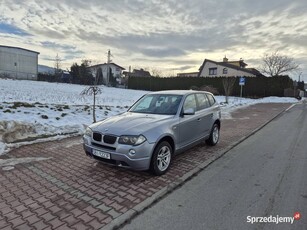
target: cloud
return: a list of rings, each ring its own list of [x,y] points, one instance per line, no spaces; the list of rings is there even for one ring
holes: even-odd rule
[[[307,1],[274,0],[266,1],[227,0],[223,1],[201,0],[186,1],[182,0],[116,0],[110,1],[88,0],[64,0],[42,1],[3,0],[0,9],[0,22],[13,27],[4,29],[0,26],[0,39],[8,46],[11,42],[32,45],[34,50],[40,49],[40,61],[44,57],[53,56],[60,51],[68,64],[84,58],[101,60],[107,50],[111,49],[117,56],[112,60],[123,66],[136,65],[142,66],[151,63],[166,68],[181,68],[190,66],[189,72],[197,70],[204,58],[219,60],[226,54],[231,59],[243,58],[247,60],[259,60],[262,54],[273,49],[282,49],[292,57],[302,57],[307,51],[307,30],[306,26],[307,20],[305,13],[307,9]],[[9,31],[14,33],[18,38],[10,39],[7,35]],[[34,35],[27,38],[26,34]],[[44,59],[44,64],[49,64]]]

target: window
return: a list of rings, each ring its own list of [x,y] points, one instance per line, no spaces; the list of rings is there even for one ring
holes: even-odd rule
[[[151,104],[153,99],[153,96],[149,96],[145,97],[141,100],[139,102],[135,107],[134,110],[134,112],[139,112],[149,110]]]
[[[142,113],[157,114],[174,115],[178,112],[179,105],[182,99],[182,95],[178,95],[158,94],[151,94],[145,96],[138,101],[129,111],[130,112]]]
[[[187,96],[184,103],[183,109],[185,110],[192,109],[190,108],[194,109],[195,112],[196,110],[196,102],[194,94],[190,94],[192,95]]]
[[[209,100],[211,106],[216,102],[214,98],[211,94],[206,94]]]
[[[198,110],[200,110],[210,107],[210,103],[209,103],[208,99],[205,94],[196,94],[196,96],[198,104]]]
[[[217,68],[209,68],[209,75],[217,75]]]
[[[223,74],[227,74],[228,73],[228,69],[227,68],[223,68]]]

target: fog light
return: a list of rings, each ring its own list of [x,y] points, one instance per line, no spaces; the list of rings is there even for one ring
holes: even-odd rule
[[[129,153],[130,156],[134,156],[136,153],[137,152],[133,149],[131,149],[130,148]]]

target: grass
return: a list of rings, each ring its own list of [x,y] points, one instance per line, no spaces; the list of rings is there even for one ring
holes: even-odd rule
[[[16,109],[20,107],[32,108],[37,106],[35,106],[35,105],[24,102],[13,102],[13,105],[8,108]]]

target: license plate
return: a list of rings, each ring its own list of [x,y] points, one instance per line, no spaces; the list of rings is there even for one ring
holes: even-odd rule
[[[93,154],[99,157],[107,159],[111,159],[110,156],[110,154],[105,152],[100,151],[95,149],[93,149],[92,151],[92,155]]]

